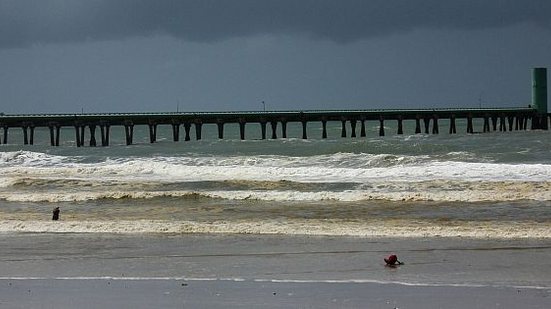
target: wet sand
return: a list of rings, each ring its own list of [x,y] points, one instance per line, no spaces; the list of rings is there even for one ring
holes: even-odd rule
[[[445,238],[413,238],[404,239],[382,238],[233,235],[158,235],[142,234],[126,235],[104,234],[14,234],[0,234],[0,308],[217,308],[221,307],[240,308],[264,307],[269,308],[487,308],[551,308],[551,240],[522,239],[516,240]],[[385,267],[382,257],[395,252],[406,265],[394,268]]]
[[[223,280],[212,281],[143,279],[139,280],[87,279],[55,280],[6,280],[0,280],[0,307],[5,308],[199,308],[485,308],[549,308],[551,295],[549,290],[487,287],[407,286],[396,284],[362,283],[280,282],[233,281]]]

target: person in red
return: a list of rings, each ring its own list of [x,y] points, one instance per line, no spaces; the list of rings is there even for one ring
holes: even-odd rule
[[[392,254],[393,255],[389,255],[386,259],[385,257],[384,260],[387,266],[390,266],[403,265],[403,263],[399,261],[396,255]]]

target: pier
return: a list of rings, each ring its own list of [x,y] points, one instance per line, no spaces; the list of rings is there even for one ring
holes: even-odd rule
[[[385,136],[385,122],[394,122],[398,125],[396,134],[404,134],[404,121],[415,121],[415,131],[406,133],[440,134],[441,129],[446,129],[449,134],[458,134],[456,120],[465,118],[467,125],[464,133],[470,134],[475,133],[474,119],[482,120],[482,128],[477,128],[482,132],[524,130],[548,130],[551,113],[547,113],[547,73],[545,68],[535,68],[533,72],[532,104],[526,107],[510,108],[409,109],[341,110],[236,112],[208,112],[192,113],[188,112],[162,113],[107,113],[85,114],[56,114],[0,115],[0,144],[8,144],[10,129],[23,130],[23,144],[34,144],[34,129],[40,127],[49,129],[50,144],[58,147],[60,143],[60,132],[62,127],[74,128],[75,146],[110,146],[110,128],[114,126],[124,127],[125,140],[127,145],[133,144],[134,126],[149,126],[149,141],[154,144],[157,139],[157,128],[162,125],[171,126],[173,142],[181,141],[200,140],[202,136],[202,126],[207,125],[217,125],[218,138],[224,139],[224,125],[229,124],[239,124],[240,139],[246,139],[246,125],[252,123],[260,123],[261,139],[287,138],[287,124],[293,122],[302,124],[302,138],[307,139],[307,127],[309,123],[316,122],[321,123],[322,130],[321,138],[328,138],[327,122],[336,121],[341,123],[341,138],[366,137],[366,122],[377,122],[379,127],[378,136]],[[448,128],[440,128],[440,120],[447,120]],[[180,135],[183,127],[183,139]],[[192,139],[192,127],[195,134]]]

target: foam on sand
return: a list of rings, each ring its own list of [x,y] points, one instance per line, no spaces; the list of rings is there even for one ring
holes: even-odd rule
[[[221,220],[201,222],[187,221],[151,220],[83,221],[43,221],[31,220],[27,221],[13,220],[6,220],[0,221],[0,232],[65,233],[113,233],[126,234],[149,233],[181,234],[190,233],[253,234],[308,235],[349,236],[368,237],[461,237],[484,238],[502,238],[506,239],[521,238],[551,238],[551,228],[548,224],[533,222],[479,222],[473,221],[449,222],[442,224],[427,221],[389,220],[385,221],[357,222],[332,219],[324,220],[315,219],[307,220],[299,219],[285,222],[274,220],[240,221],[225,221]]]

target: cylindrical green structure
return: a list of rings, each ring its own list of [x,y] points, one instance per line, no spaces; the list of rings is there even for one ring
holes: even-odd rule
[[[533,77],[532,82],[533,80],[532,99],[532,107],[537,110],[538,114],[543,115],[547,114],[547,68],[533,68]]]

